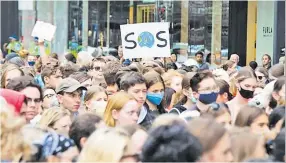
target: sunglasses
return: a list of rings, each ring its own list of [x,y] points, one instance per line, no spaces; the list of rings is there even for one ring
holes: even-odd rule
[[[258,76],[256,77],[260,80],[262,80],[264,76]]]

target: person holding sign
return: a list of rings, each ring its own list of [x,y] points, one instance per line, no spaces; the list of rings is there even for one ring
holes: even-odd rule
[[[18,41],[17,40],[17,36],[15,35],[13,35],[9,37],[10,42],[9,43],[7,46],[8,54],[13,53],[13,52],[18,53],[21,49],[22,51],[23,47],[22,44]]]

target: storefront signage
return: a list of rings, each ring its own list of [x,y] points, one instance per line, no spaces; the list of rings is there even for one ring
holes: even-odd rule
[[[133,58],[160,57],[170,57],[170,50],[169,27],[169,23],[142,23],[140,24],[133,24],[121,25],[121,27],[120,25],[124,59],[125,58],[131,59]]]

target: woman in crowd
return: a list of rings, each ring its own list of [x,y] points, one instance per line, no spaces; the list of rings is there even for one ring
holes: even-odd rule
[[[24,76],[24,72],[16,65],[12,64],[6,64],[8,65],[3,65],[2,67],[1,84],[1,88],[5,88],[10,80],[16,77],[23,76]]]
[[[165,87],[163,80],[160,75],[156,72],[155,71],[152,71],[148,72],[143,75],[146,80],[147,92],[146,101],[147,102],[143,105],[150,110],[152,115],[155,117],[156,117],[161,114],[166,113],[164,106],[164,100],[163,102],[164,97],[164,93]]]
[[[231,141],[230,136],[226,129],[220,124],[210,119],[204,118],[198,118],[191,120],[188,124],[189,131],[195,136],[197,137],[202,145],[203,149],[203,153],[201,157],[200,161],[205,162],[230,162],[233,160],[233,156],[231,152]],[[219,152],[222,151],[224,152]]]
[[[225,103],[229,101],[233,98],[232,94],[230,92],[230,87],[228,83],[224,80],[223,80],[219,79],[221,80],[216,80],[217,85],[218,85],[220,90],[216,101],[218,103]]]
[[[181,93],[182,89],[182,82],[183,76],[181,74],[174,70],[169,70],[169,71],[163,74],[162,77],[167,88],[168,87],[169,87],[175,90],[177,94],[178,93]]]
[[[124,92],[118,92],[108,100],[106,108],[104,114],[104,121],[107,126],[112,127],[125,125],[132,124],[136,124],[138,119],[139,111],[140,113],[139,107],[136,100],[133,97],[128,94]]]
[[[86,107],[86,111],[94,112],[103,117],[104,112],[107,104],[108,97],[106,92],[104,88],[99,86],[93,86],[89,88],[85,96],[84,101]]]
[[[103,128],[95,131],[88,139],[79,156],[78,161],[79,162],[124,162],[129,161],[136,162],[138,161],[138,157],[134,150],[134,147],[132,146],[131,139],[129,135],[124,129],[120,128]]]
[[[264,54],[262,58],[263,67],[267,69],[268,71],[271,67],[271,59],[270,55],[266,54]]]
[[[269,126],[268,128],[269,122],[268,117],[264,110],[256,107],[248,106],[246,106],[242,108],[241,109],[237,115],[234,125],[240,127],[250,127],[251,131],[255,133],[262,134],[267,134],[265,133],[269,132]]]
[[[70,116],[68,112],[62,109],[58,108],[51,108],[49,109],[44,111],[40,120],[39,125],[46,127],[48,127],[54,129],[58,134],[62,134],[63,135],[68,136],[69,130],[72,122]]]
[[[55,91],[56,90],[54,90],[50,88],[47,88],[43,90],[43,98],[42,109],[45,110],[50,108],[53,107],[59,106],[59,101],[58,103],[57,95]]]
[[[243,67],[238,73],[235,78],[235,84],[237,91],[236,95],[232,100],[227,103],[228,107],[230,110],[232,122],[233,124],[235,120],[238,113],[242,107],[248,104],[249,99],[253,98],[254,91],[257,85],[257,80],[253,70],[252,69],[247,67]]]
[[[285,83],[286,77],[280,77],[274,84],[272,95],[272,99],[271,101],[273,102],[273,106],[270,108],[274,108],[273,109],[278,106],[285,106]]]

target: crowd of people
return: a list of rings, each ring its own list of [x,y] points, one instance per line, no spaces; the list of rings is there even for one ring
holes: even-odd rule
[[[118,57],[110,56],[95,56],[83,51],[75,55],[68,53],[62,59],[55,53],[48,55],[44,54],[38,55],[31,54],[26,50],[10,53],[5,56],[1,68],[1,87],[0,91],[1,111],[1,162],[285,162],[285,80],[283,63],[271,64],[271,58],[267,54],[263,56],[261,66],[255,62],[243,67],[239,66],[239,55],[232,54],[229,60],[215,68],[210,64],[204,61],[205,56],[204,52],[197,52],[194,59],[189,59],[184,62],[177,62],[177,54],[172,54],[170,58],[147,58],[132,60],[123,59],[122,47],[118,47]]]

